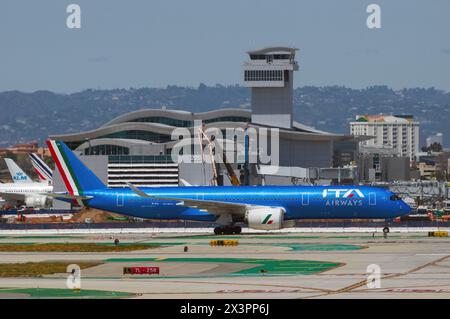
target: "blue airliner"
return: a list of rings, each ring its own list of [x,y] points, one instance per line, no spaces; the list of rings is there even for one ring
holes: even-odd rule
[[[215,234],[240,233],[241,228],[233,225],[237,222],[246,222],[251,229],[270,230],[292,227],[295,219],[390,219],[410,213],[411,208],[395,194],[382,188],[359,186],[228,186],[159,187],[139,187],[129,184],[129,188],[107,188],[96,175],[81,162],[63,142],[50,140],[47,144],[68,190],[67,193],[52,194],[55,198],[77,201],[89,207],[116,213],[144,218],[192,220],[199,221],[213,221],[222,226],[215,228]]]

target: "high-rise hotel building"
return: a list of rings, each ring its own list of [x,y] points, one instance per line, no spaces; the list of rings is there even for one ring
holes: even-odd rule
[[[356,120],[350,123],[350,133],[355,136],[373,136],[373,139],[367,140],[360,143],[362,147],[390,149],[397,151],[397,156],[409,157],[411,161],[416,160],[417,153],[419,152],[419,123],[413,120],[413,116],[407,115],[357,115]]]

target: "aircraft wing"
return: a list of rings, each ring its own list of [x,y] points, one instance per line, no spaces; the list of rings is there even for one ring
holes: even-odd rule
[[[244,215],[247,207],[260,207],[260,206],[244,204],[227,202],[206,200],[185,198],[174,198],[154,196],[148,194],[131,184],[127,183],[130,188],[138,195],[145,198],[151,198],[157,200],[166,200],[175,201],[179,202],[178,205],[204,210],[217,215],[227,214],[238,215]]]
[[[21,201],[25,200],[26,194],[16,193],[0,192],[0,197],[6,201]]]
[[[227,214],[243,216],[246,210],[246,207],[251,205],[240,204],[216,201],[204,200],[182,199],[177,199],[155,198],[162,200],[176,200],[180,202],[179,205],[188,207],[192,208],[196,208],[200,210],[204,210],[217,215]]]

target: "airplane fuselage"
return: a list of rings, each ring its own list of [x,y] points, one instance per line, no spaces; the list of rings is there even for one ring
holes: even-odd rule
[[[203,200],[283,208],[285,219],[360,219],[389,219],[410,213],[410,207],[400,199],[393,200],[394,193],[381,188],[358,186],[245,186],[236,187],[228,186],[226,187],[181,187],[139,188],[153,197],[180,198],[198,200]],[[107,188],[99,190],[93,190],[82,193],[93,198],[87,201],[88,206],[121,214],[145,218],[198,220],[205,221],[213,221],[217,219],[216,215],[201,210],[180,205],[180,201],[141,197],[128,188]]]
[[[47,193],[51,193],[53,190],[53,186],[47,184],[49,183],[42,183],[32,182],[30,183],[6,183],[0,184],[0,193],[11,194],[13,198],[15,194],[16,195],[22,195],[24,198],[29,197],[47,197],[43,194]],[[0,202],[2,203],[7,202],[16,205],[18,200],[8,200],[7,198],[3,198],[0,194]]]
[[[41,183],[33,182],[31,183],[6,183],[0,184],[0,192],[21,193],[49,193],[53,191],[53,186],[47,184],[49,183]]]

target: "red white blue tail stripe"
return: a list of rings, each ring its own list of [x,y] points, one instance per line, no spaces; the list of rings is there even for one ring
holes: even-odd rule
[[[41,181],[46,181],[52,183],[53,181],[52,171],[51,170],[47,165],[38,155],[34,153],[30,153],[29,156],[35,171],[39,177]]]

